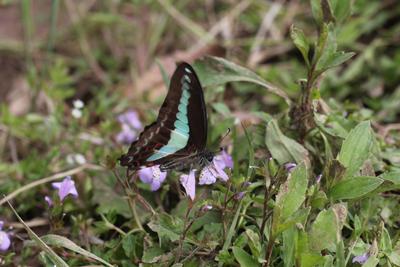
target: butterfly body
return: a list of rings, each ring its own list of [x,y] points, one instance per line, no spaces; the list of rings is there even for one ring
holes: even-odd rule
[[[197,165],[203,167],[212,161],[214,154],[206,149],[207,133],[207,115],[202,88],[194,70],[188,63],[180,63],[172,76],[168,93],[160,109],[159,114],[155,122],[145,127],[138,139],[131,144],[127,154],[123,155],[119,158],[121,166],[126,166],[130,170],[137,170],[142,167],[148,167],[156,165],[160,165],[160,170],[171,170],[169,169],[183,170]]]

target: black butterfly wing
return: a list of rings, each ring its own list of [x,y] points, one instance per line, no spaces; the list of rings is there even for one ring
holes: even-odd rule
[[[142,166],[152,166],[166,163],[177,158],[186,156],[204,150],[207,139],[207,116],[203,93],[199,80],[193,68],[188,63],[180,63],[172,76],[168,93],[160,109],[158,117],[156,121],[150,125],[146,126],[137,141],[133,142],[130,147],[127,154],[121,156],[120,161],[122,166],[127,166],[129,169],[134,170]]]

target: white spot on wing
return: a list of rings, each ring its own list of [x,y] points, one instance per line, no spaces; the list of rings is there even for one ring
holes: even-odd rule
[[[193,73],[187,68],[185,68],[185,71],[189,73]]]

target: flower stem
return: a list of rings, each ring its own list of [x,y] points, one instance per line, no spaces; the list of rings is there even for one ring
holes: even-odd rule
[[[193,207],[193,202],[191,201],[190,200],[189,205],[186,211],[184,222],[184,229],[180,237],[178,250],[177,255],[175,261],[175,263],[178,263],[181,257],[182,253],[183,246],[184,240],[189,229],[193,223],[195,221],[193,221],[188,224],[189,214]]]

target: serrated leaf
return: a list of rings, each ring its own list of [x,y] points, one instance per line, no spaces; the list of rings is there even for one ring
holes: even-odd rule
[[[271,120],[267,125],[266,132],[265,141],[268,148],[271,153],[272,157],[278,161],[282,165],[288,162],[293,162],[300,163],[304,161],[308,161],[308,151],[300,144],[294,140],[284,135],[281,131],[276,120]]]
[[[292,24],[291,31],[291,37],[296,47],[298,48],[302,55],[305,61],[307,66],[310,67],[309,57],[308,55],[310,47],[309,43],[302,30],[297,28],[293,25]]]
[[[266,81],[259,76],[255,73],[248,69],[238,65],[225,59],[217,57],[211,57],[209,56],[195,62],[194,67],[201,81],[203,87],[223,85],[229,82],[249,82],[257,84],[265,88],[269,91],[281,97],[285,100],[287,104],[290,104],[291,102],[288,96],[284,91],[272,84]]]
[[[137,234],[129,234],[123,237],[122,242],[122,246],[127,257],[135,259],[139,259],[142,257],[143,251],[143,237],[144,236],[139,233],[135,233]]]
[[[90,258],[110,267],[114,267],[115,266],[111,264],[94,254],[80,247],[72,241],[65,237],[53,234],[48,234],[50,235],[43,236],[41,237],[44,242],[48,245],[49,245],[57,247],[62,247],[70,250],[85,257]]]
[[[370,157],[371,148],[373,143],[373,135],[370,123],[370,121],[364,121],[359,124],[353,129],[350,132],[346,138],[343,143],[340,151],[337,158],[346,168],[346,172],[345,177],[349,177],[354,175],[361,167],[366,159]]]
[[[161,248],[157,247],[151,247],[146,249],[145,249],[143,254],[142,261],[145,263],[155,263],[159,261],[162,256],[164,252]]]
[[[364,176],[355,177],[346,179],[339,182],[328,191],[328,197],[334,201],[348,199],[353,199],[358,198],[376,189],[383,183],[383,179],[375,177]]]
[[[308,179],[307,178],[307,169],[304,163],[301,163],[289,174],[286,183],[282,184],[276,197],[276,206],[280,211],[280,217],[278,225],[279,230],[279,224],[283,223],[287,219],[299,209],[305,199],[305,195],[307,188]]]
[[[180,220],[178,223],[177,219],[172,217],[167,214],[161,214],[157,220],[149,222],[148,225],[150,229],[157,233],[160,238],[164,238],[164,237],[174,242],[175,241],[179,240],[180,236],[180,233],[183,225],[182,224]]]
[[[233,247],[232,250],[233,254],[235,258],[239,263],[241,267],[249,267],[260,266],[260,265],[257,260],[241,248],[237,247]]]

